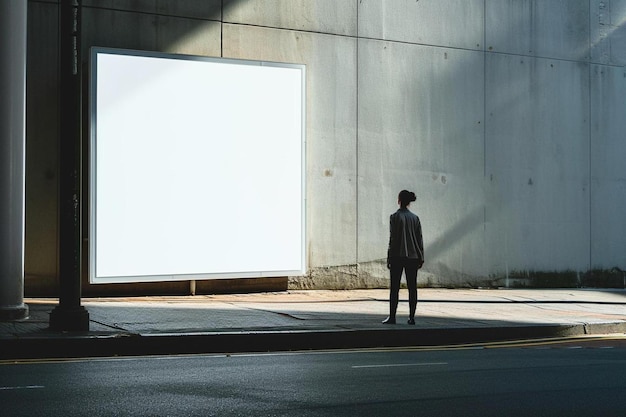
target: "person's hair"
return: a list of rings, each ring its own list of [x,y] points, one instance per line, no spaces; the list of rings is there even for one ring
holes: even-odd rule
[[[398,194],[398,199],[403,207],[404,207],[408,206],[411,202],[416,201],[416,194],[407,190],[403,190]]]

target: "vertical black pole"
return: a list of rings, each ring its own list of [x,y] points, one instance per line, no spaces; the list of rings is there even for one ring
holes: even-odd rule
[[[59,62],[60,80],[60,89],[59,184],[60,188],[59,199],[59,275],[60,284],[59,304],[52,312],[50,318],[50,328],[55,330],[70,331],[89,331],[89,314],[81,304],[81,207],[80,202],[81,156],[81,69],[80,48],[81,0],[60,0],[60,58]]]

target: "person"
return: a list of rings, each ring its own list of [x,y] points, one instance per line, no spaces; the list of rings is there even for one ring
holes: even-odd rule
[[[404,271],[409,294],[409,315],[408,324],[414,325],[417,302],[417,274],[424,262],[424,251],[420,218],[409,210],[409,205],[416,200],[416,195],[412,192],[403,189],[398,196],[399,209],[390,216],[390,232],[387,259],[387,266],[390,271],[390,290],[389,315],[382,324],[395,324],[401,278]]]

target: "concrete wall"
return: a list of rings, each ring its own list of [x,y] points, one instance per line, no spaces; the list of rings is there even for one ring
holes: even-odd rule
[[[385,264],[389,214],[396,209],[396,195],[403,187],[415,191],[419,200],[412,207],[422,218],[427,260],[419,278],[421,285],[512,285],[529,282],[534,274],[574,274],[579,285],[590,275],[626,267],[626,159],[626,99],[626,0],[213,0],[83,0],[83,53],[92,45],[203,55],[303,63],[307,65],[307,217],[309,276],[290,280],[291,288],[334,288],[383,286],[388,282]],[[53,287],[57,276],[58,111],[57,106],[58,0],[29,0],[29,29],[27,167],[26,288]]]

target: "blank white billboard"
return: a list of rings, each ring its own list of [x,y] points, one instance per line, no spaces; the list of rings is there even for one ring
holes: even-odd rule
[[[90,283],[103,283],[301,275],[306,272],[305,229],[305,159],[304,155],[305,109],[305,69],[303,65],[164,54],[93,47],[91,54],[90,113]]]

